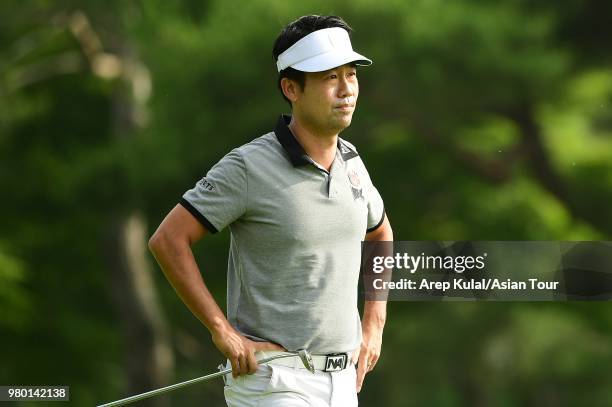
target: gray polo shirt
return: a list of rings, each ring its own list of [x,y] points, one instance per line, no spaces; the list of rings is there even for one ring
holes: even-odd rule
[[[228,267],[227,316],[230,323],[241,333],[254,340],[275,342],[292,351],[304,348],[316,354],[325,354],[355,350],[361,345],[361,327],[357,304],[357,289],[360,270],[361,243],[366,233],[380,227],[384,218],[383,202],[354,146],[339,137],[336,156],[329,172],[308,157],[287,126],[291,116],[281,116],[275,130],[233,150],[219,161],[194,187],[183,195],[181,204],[213,234],[229,226],[231,237]]]

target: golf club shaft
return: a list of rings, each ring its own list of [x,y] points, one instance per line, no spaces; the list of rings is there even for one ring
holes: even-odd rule
[[[100,405],[99,407],[107,407],[122,406],[147,398],[171,391],[183,387],[199,382],[208,380],[225,375],[233,371],[230,367],[221,371],[175,384],[143,393],[128,397],[123,399]],[[283,354],[258,360],[258,365],[266,363],[277,359],[289,357],[296,357],[299,355],[292,353],[283,355]]]

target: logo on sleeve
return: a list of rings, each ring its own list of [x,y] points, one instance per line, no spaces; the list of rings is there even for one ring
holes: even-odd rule
[[[351,186],[352,193],[355,201],[360,200],[365,200],[363,193],[362,187],[358,173],[354,170],[350,170],[348,174],[349,181]]]
[[[199,181],[199,183],[202,187],[203,188],[208,191],[214,191],[215,189],[214,185],[207,180],[206,178],[201,178],[203,179]]]

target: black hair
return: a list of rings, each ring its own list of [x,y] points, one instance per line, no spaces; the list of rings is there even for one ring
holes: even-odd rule
[[[289,48],[302,38],[311,33],[318,30],[327,28],[338,27],[345,29],[350,35],[352,28],[340,17],[332,15],[328,16],[311,15],[307,15],[301,17],[285,26],[274,43],[273,50],[273,57],[276,62],[280,54]],[[284,95],[281,85],[281,79],[286,78],[296,81],[302,90],[305,88],[306,76],[304,72],[289,67],[280,71],[278,77],[277,85],[284,99],[291,105],[290,100]]]

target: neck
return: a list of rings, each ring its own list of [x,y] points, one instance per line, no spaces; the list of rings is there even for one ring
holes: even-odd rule
[[[338,133],[332,134],[325,134],[318,130],[308,126],[296,116],[292,114],[292,119],[288,126],[293,134],[310,158],[329,171],[336,154]]]

